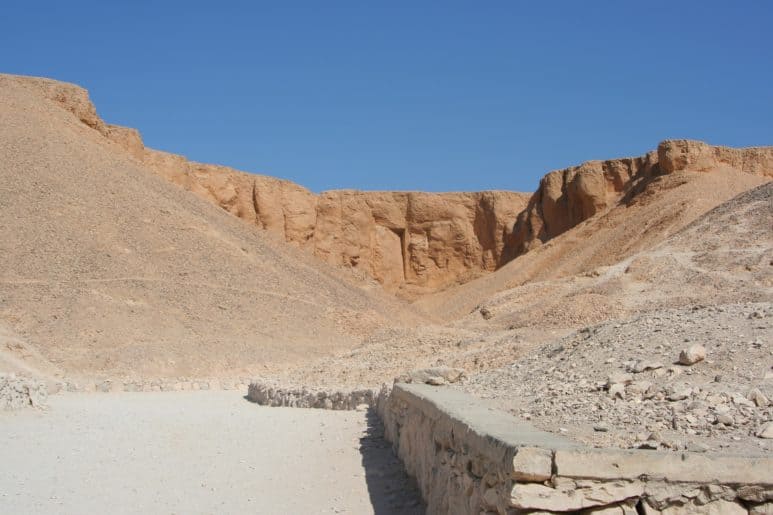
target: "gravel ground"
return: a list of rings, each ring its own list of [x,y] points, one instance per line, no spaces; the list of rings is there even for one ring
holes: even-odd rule
[[[662,310],[620,321],[609,322],[580,330],[540,349],[506,367],[473,375],[460,387],[549,431],[563,434],[595,446],[703,451],[720,451],[747,454],[773,452],[773,440],[757,436],[762,432],[773,435],[773,303],[746,303],[678,310]],[[678,364],[681,350],[700,344],[706,351],[706,358],[691,365]]]
[[[51,397],[48,411],[30,410],[0,413],[0,513],[50,514],[55,513],[139,513],[148,514],[261,513],[270,514],[299,513],[424,513],[419,497],[382,435],[374,415],[361,411],[344,412],[260,407],[245,400],[239,391],[93,394],[64,394]]]

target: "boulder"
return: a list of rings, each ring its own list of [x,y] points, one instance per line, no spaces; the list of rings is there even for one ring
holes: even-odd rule
[[[690,366],[703,360],[706,358],[706,349],[702,345],[698,344],[694,344],[689,347],[681,351],[679,357],[679,363],[683,365]]]

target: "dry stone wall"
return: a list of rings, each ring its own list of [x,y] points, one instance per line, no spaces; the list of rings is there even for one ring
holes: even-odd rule
[[[45,383],[31,379],[18,377],[13,374],[0,374],[0,409],[5,410],[14,410],[29,407],[45,408],[48,392]]]
[[[419,384],[396,384],[391,392],[383,391],[378,400],[378,410],[385,424],[385,432],[409,473],[416,478],[431,514],[530,513],[677,514],[695,513],[742,514],[770,513],[773,508],[773,456],[752,457],[634,450],[586,448],[559,436],[537,430],[532,426],[509,415],[486,407],[480,400],[455,390]]]
[[[282,407],[312,408],[334,410],[354,410],[361,406],[373,406],[376,396],[376,392],[366,388],[347,391],[336,390],[338,391],[315,390],[304,387],[294,387],[282,386],[269,382],[256,381],[249,384],[247,399],[264,406]]]

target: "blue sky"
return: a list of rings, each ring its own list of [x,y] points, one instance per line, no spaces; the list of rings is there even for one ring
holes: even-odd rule
[[[587,160],[642,154],[666,138],[692,138],[730,146],[773,145],[773,2],[657,1],[556,1],[228,2],[165,1],[147,2],[45,2],[5,0],[0,8],[0,72],[44,76],[84,85],[107,122],[139,128],[148,146],[186,155],[190,159],[288,178],[317,191],[336,188],[423,190],[434,191],[501,189],[532,191],[543,173]]]

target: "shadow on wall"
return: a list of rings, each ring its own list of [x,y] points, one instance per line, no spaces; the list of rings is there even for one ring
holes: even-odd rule
[[[369,494],[374,513],[378,515],[402,514],[409,515],[421,515],[425,513],[426,509],[415,481],[406,474],[402,464],[393,451],[391,445],[384,438],[384,431],[383,424],[373,408],[369,408],[366,414],[367,430],[365,434],[360,440],[360,451]]]

